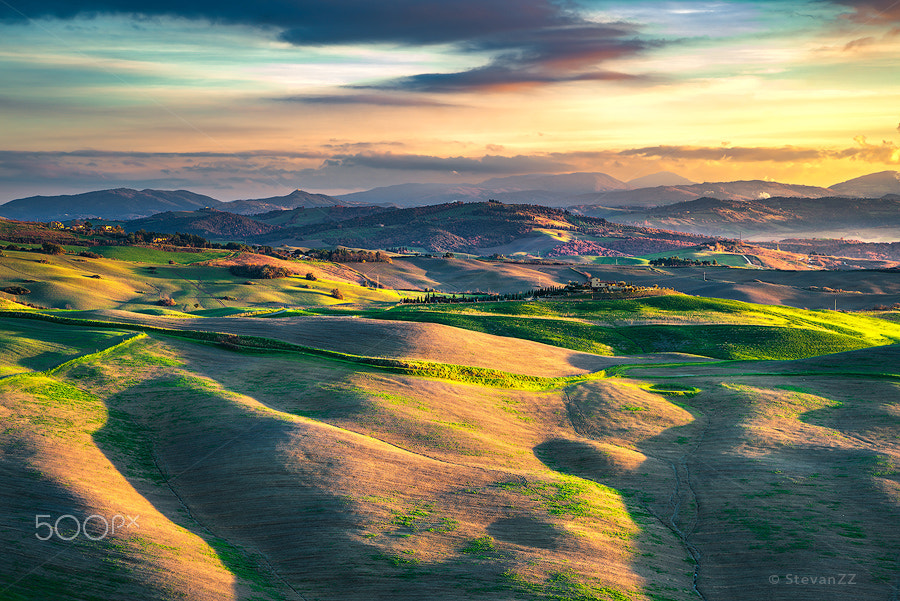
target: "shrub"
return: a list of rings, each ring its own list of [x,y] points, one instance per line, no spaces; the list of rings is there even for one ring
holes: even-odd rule
[[[2,292],[13,295],[23,295],[30,294],[31,291],[29,289],[19,286],[9,286],[2,289]]]
[[[317,279],[317,277],[312,272],[308,272],[305,276],[306,279],[312,281],[316,281]]]
[[[65,249],[60,245],[55,243],[49,242],[44,242],[42,245],[42,252],[52,255],[58,255],[65,254]]]
[[[331,292],[331,296],[337,299],[341,300],[345,299],[342,293],[338,288],[334,288]]]
[[[268,265],[237,265],[230,267],[230,272],[234,275],[259,279],[271,279],[287,277],[295,274],[292,271],[284,267]]]
[[[101,255],[97,253],[90,251],[82,251],[78,253],[78,256],[83,257],[95,259],[97,259],[101,258]]]
[[[167,298],[162,298],[157,301],[157,305],[162,306],[168,307],[175,306],[176,302],[172,298],[166,297]]]

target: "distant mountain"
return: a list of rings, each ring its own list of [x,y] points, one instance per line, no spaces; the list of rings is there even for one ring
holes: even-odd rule
[[[612,190],[626,189],[626,185],[619,180],[602,173],[571,173],[567,174],[533,174],[489,179],[479,184],[462,183],[458,184],[403,184],[372,189],[367,191],[342,195],[340,200],[368,204],[386,204],[400,207],[423,206],[459,201],[468,202],[478,202],[493,199],[508,203],[524,203],[558,207],[574,204],[574,198],[581,194],[594,194]]]
[[[871,198],[878,198],[888,194],[900,194],[900,172],[894,171],[884,171],[856,178],[831,186],[832,191],[840,195]]]
[[[457,201],[470,202],[494,199],[513,204],[539,204],[543,206],[584,208],[590,205],[617,207],[658,206],[705,197],[740,200],[749,200],[772,197],[821,197],[838,195],[833,189],[756,180],[750,181],[694,183],[674,173],[662,172],[633,180],[627,184],[603,173],[576,173],[556,175],[537,174],[489,179],[479,184],[404,184],[379,188],[340,196],[341,200],[366,204],[383,204],[403,207],[431,205]],[[648,184],[657,184],[651,187],[642,187]]]
[[[821,198],[791,198],[777,197],[748,201],[741,201],[729,199],[704,198],[615,216],[616,221],[654,227],[660,227],[713,235],[734,235],[742,231],[745,235],[791,235],[802,232],[807,237],[816,232],[827,232],[839,236],[861,236],[860,231],[871,230],[900,229],[900,196],[867,199],[830,196]]]
[[[342,201],[366,204],[383,204],[401,207],[422,206],[458,201],[477,201],[486,200],[491,197],[489,191],[472,184],[431,184],[409,183],[382,187],[378,187],[367,191],[345,194],[339,197]]]
[[[221,210],[243,215],[259,214],[279,210],[286,210],[302,207],[306,208],[356,205],[361,203],[343,200],[322,194],[310,193],[299,189],[285,196],[256,199],[238,200],[222,203]]]
[[[170,191],[146,189],[141,191],[123,188],[72,195],[50,196],[37,196],[14,200],[0,206],[0,216],[25,221],[42,221],[80,219],[99,217],[111,220],[126,220],[139,218],[166,211],[192,210],[204,207],[218,207],[222,202],[210,197],[183,190]]]
[[[668,186],[691,185],[697,183],[671,172],[664,171],[632,179],[627,182],[627,187],[630,189],[648,188]]]
[[[729,182],[712,182],[697,184],[621,190],[580,197],[577,206],[583,208],[592,204],[599,204],[610,207],[623,206],[658,206],[706,197],[735,200],[754,200],[775,197],[793,197],[816,198],[837,195],[833,189],[810,186],[785,184],[760,180]]]
[[[196,235],[212,240],[247,241],[280,229],[278,226],[257,221],[248,217],[214,209],[205,208],[197,211],[184,212],[166,212],[128,222],[123,226],[127,232],[142,230],[164,233],[184,233]]]
[[[594,172],[579,172],[564,174],[531,174],[488,179],[478,185],[482,188],[500,192],[518,192],[538,190],[550,191],[558,194],[573,195],[595,192],[603,192],[623,189],[627,187],[625,183],[607,174]]]
[[[519,205],[494,202],[469,203],[456,202],[437,205],[388,210],[377,214],[340,221],[285,228],[258,238],[258,242],[328,245],[375,249],[397,247],[421,248],[436,252],[452,251],[478,253],[504,246],[520,249],[524,247],[536,248],[535,241],[540,241],[542,250],[551,251],[562,244],[559,239],[547,234],[546,230],[563,230],[571,233],[572,241],[578,241],[582,235],[591,241],[591,254],[637,253],[656,252],[699,244],[708,238],[693,235],[610,223],[603,219],[580,216],[560,209],[531,205]],[[597,244],[598,237],[607,241]]]

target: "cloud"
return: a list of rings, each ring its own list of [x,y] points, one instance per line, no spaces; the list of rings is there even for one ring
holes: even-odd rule
[[[353,44],[386,44],[413,47],[447,45],[485,65],[454,73],[425,73],[373,86],[382,89],[443,92],[461,90],[505,89],[558,82],[594,80],[628,80],[636,77],[600,67],[604,62],[641,53],[653,45],[639,38],[639,29],[632,23],[600,23],[586,18],[573,2],[556,2],[552,0],[520,0],[511,6],[508,0],[391,0],[385,3],[366,0],[263,0],[248,2],[149,0],[140,4],[124,0],[87,0],[73,3],[65,0],[18,0],[15,8],[0,2],[0,20],[13,21],[45,17],[68,19],[109,14],[121,14],[148,17],[168,16],[261,28],[281,40],[299,46],[331,46]],[[358,103],[391,104],[391,99],[364,95]],[[323,101],[353,102],[342,97],[324,97]],[[297,101],[316,102],[312,97]]]
[[[869,36],[857,39],[848,42],[843,49],[846,52],[850,52],[861,49],[876,43],[876,38]]]
[[[545,84],[578,81],[602,80],[613,81],[638,80],[640,76],[603,69],[598,66],[605,62],[638,54],[655,45],[639,39],[634,26],[622,23],[604,24],[582,21],[555,27],[548,26],[495,36],[490,38],[468,40],[460,46],[465,52],[492,55],[487,64],[469,70],[447,73],[427,73],[401,78],[367,87],[394,90],[408,90],[428,92],[449,92],[461,90],[506,90]]]
[[[350,155],[338,155],[326,161],[322,166],[347,168],[364,167],[383,170],[428,171],[463,174],[516,174],[543,171],[557,172],[573,166],[542,155],[536,156],[521,155],[508,157],[495,155],[486,155],[480,158],[454,157],[440,157],[427,155],[397,154],[389,153],[361,153]]]
[[[120,187],[143,188],[188,189],[222,199],[247,198],[287,193],[298,187],[326,191],[350,191],[413,181],[459,181],[460,177],[504,175],[534,172],[555,172],[572,170],[572,164],[545,155],[513,156],[486,155],[480,158],[446,157],[373,151],[339,152],[339,148],[359,148],[361,145],[337,145],[328,152],[276,152],[260,150],[236,153],[216,152],[126,152],[87,150],[67,152],[0,151],[0,187],[4,191],[0,202],[23,196],[80,192]]]
[[[120,187],[148,188],[186,188],[216,197],[242,197],[266,191],[284,193],[296,188],[296,173],[309,166],[318,163],[327,155],[317,152],[282,152],[255,151],[236,153],[208,152],[183,153],[125,152],[83,150],[70,152],[0,151],[0,187],[3,191],[1,202],[17,196],[79,192]]]
[[[820,149],[799,148],[790,146],[773,148],[769,147],[702,147],[680,146],[655,146],[622,151],[620,155],[676,159],[689,159],[713,161],[728,161],[745,162],[768,161],[788,162],[816,160],[824,157]]]
[[[853,11],[846,17],[855,22],[862,24],[874,24],[900,22],[900,4],[895,0],[822,0],[829,3],[847,7]]]
[[[726,162],[778,162],[782,163],[813,162],[831,159],[846,159],[888,164],[900,163],[900,149],[895,143],[886,140],[879,144],[869,144],[864,136],[857,136],[854,140],[858,146],[841,149],[803,148],[790,146],[780,147],[701,147],[679,146],[660,146],[625,150],[618,153],[623,156],[664,159],[685,159]]]

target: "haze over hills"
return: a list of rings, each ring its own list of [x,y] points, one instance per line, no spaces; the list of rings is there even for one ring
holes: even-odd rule
[[[119,188],[72,195],[52,196],[37,196],[14,200],[0,206],[0,216],[25,221],[42,221],[80,219],[98,217],[115,220],[128,220],[147,216],[166,211],[192,210],[208,206],[212,207],[222,205],[221,201],[210,197],[183,190],[170,191],[146,189],[141,191],[124,188]]]
[[[603,173],[582,172],[565,174],[532,174],[492,178],[476,184],[418,184],[414,183],[383,187],[361,192],[343,195],[341,199],[373,204],[393,204],[397,206],[416,206],[458,201],[483,201],[494,199],[509,203],[528,203],[556,207],[563,207],[581,203],[586,195],[603,195],[610,192],[629,189],[630,184]],[[639,179],[655,182],[654,185],[671,184],[682,184],[689,181],[674,174],[661,173]]]
[[[133,220],[169,211],[190,211],[206,207],[215,208],[237,214],[254,214],[301,207],[325,207],[355,205],[353,201],[344,201],[325,195],[296,190],[286,196],[225,202],[203,195],[183,190],[174,191],[146,189],[140,191],[126,188],[117,188],[74,195],[38,196],[12,200],[0,206],[0,216],[25,221],[43,221],[100,218],[110,220]]]
[[[351,201],[344,201],[327,195],[311,193],[298,189],[285,196],[255,199],[238,200],[222,203],[221,210],[243,215],[253,215],[272,211],[297,208],[301,207],[308,208],[342,206],[361,204]]]
[[[583,207],[599,204],[612,207],[633,206],[643,206],[650,207],[691,200],[702,197],[709,197],[734,200],[753,200],[769,198],[774,196],[791,197],[816,198],[839,195],[829,188],[788,184],[758,180],[729,182],[710,182],[698,184],[654,187],[612,191],[600,194],[580,196],[578,204]]]
[[[634,189],[665,186],[691,185],[697,183],[693,181],[674,173],[666,171],[660,172],[632,179],[627,182],[628,189]]]
[[[886,195],[881,198],[849,198],[845,197],[797,198],[777,197],[747,201],[728,199],[704,198],[617,215],[617,221],[653,227],[666,228],[710,235],[736,236],[742,233],[744,237],[763,236],[770,238],[790,237],[802,234],[806,237],[838,237],[851,236],[860,238],[890,240],[900,239],[900,195]]]
[[[900,194],[900,172],[896,171],[884,171],[859,177],[831,186],[831,189],[840,195],[876,198],[882,197],[887,194]]]
[[[0,206],[0,216],[20,220],[45,221],[100,217],[105,219],[122,220],[141,218],[167,211],[188,211],[204,207],[212,207],[238,214],[251,215],[282,209],[377,205],[401,207],[424,206],[456,201],[479,202],[493,199],[512,204],[536,204],[552,207],[573,207],[586,214],[609,215],[624,207],[652,207],[709,197],[727,200],[764,200],[768,198],[880,197],[891,193],[900,194],[900,173],[886,170],[826,188],[758,180],[747,181],[692,183],[675,173],[663,172],[637,178],[627,183],[602,173],[532,174],[488,179],[480,184],[422,184],[412,183],[378,188],[336,197],[296,190],[285,196],[224,202],[187,191],[113,189],[74,195],[32,197],[14,200]]]

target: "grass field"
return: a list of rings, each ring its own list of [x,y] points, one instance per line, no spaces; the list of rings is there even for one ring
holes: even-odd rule
[[[122,247],[109,247],[111,254],[121,254],[122,260],[85,258],[69,255],[50,256],[38,253],[6,252],[0,264],[0,287],[14,285],[26,288],[31,293],[19,296],[18,300],[46,307],[64,309],[122,309],[136,311],[154,310],[160,298],[172,298],[176,304],[173,309],[188,313],[222,309],[249,307],[314,306],[359,303],[395,303],[404,295],[393,290],[367,288],[354,283],[322,277],[315,281],[310,281],[301,276],[272,280],[251,280],[231,274],[227,267],[196,265],[197,261],[224,256],[222,252],[198,253],[168,253],[154,249]],[[320,263],[312,265],[296,262],[296,270],[302,274],[311,269],[321,272]],[[0,292],[0,297],[16,301],[16,296]],[[334,298],[333,289],[339,289],[344,299]],[[170,256],[179,260],[174,265],[163,259]]]
[[[630,300],[397,305],[400,292],[297,277],[246,283],[221,266],[87,259],[8,252],[0,264],[2,281],[32,289],[30,295],[0,297],[0,489],[1,599],[405,600],[604,601],[820,601],[892,599],[900,581],[900,325],[889,316],[817,311],[679,295]],[[430,268],[447,278],[453,261],[421,261],[404,267],[404,276],[426,277]],[[35,310],[13,302],[15,298],[57,308]],[[164,294],[177,300],[172,308],[151,302]],[[329,295],[334,286],[343,290],[343,304]]]
[[[172,252],[154,248],[127,246],[98,246],[88,249],[107,258],[123,261],[154,264],[168,264],[171,260],[178,264],[185,264],[198,263],[214,259],[223,258],[233,254],[233,251],[221,250],[201,250],[197,252]],[[71,248],[75,251],[84,250],[76,247]]]
[[[368,313],[370,317],[440,323],[492,334],[522,338],[598,354],[630,354],[664,352],[680,352],[722,359],[794,359],[900,342],[900,327],[868,316],[825,311],[811,311],[681,295],[669,295],[642,299],[574,302],[535,302],[473,303],[401,306],[382,313]]]

